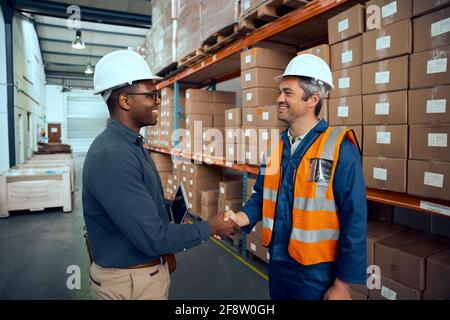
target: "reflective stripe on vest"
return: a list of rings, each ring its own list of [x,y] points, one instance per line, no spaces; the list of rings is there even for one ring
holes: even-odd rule
[[[338,161],[340,146],[343,139],[347,135],[349,140],[358,147],[353,131],[347,129],[330,127],[322,133],[307,150],[298,167],[294,185],[294,199],[292,215],[292,228],[288,250],[292,258],[304,265],[335,261],[338,249],[339,232],[340,228],[337,209],[332,188],[332,183],[336,166]],[[263,245],[267,247],[271,241],[276,208],[277,195],[281,177],[279,168],[275,174],[264,176],[263,207]],[[271,162],[278,160],[281,168],[281,153],[269,156]],[[316,179],[314,172],[316,169],[321,171]],[[278,140],[281,145],[279,150],[282,150],[283,140]]]

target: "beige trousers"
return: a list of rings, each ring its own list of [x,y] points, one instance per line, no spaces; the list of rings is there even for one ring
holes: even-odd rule
[[[145,268],[135,269],[127,269],[103,268],[93,263],[90,269],[90,288],[92,297],[97,300],[167,300],[171,281],[167,263]]]

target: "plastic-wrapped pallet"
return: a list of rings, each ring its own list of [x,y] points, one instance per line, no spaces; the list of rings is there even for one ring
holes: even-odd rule
[[[201,17],[200,20],[201,38],[203,42],[210,37],[215,33],[222,30],[226,27],[238,22],[239,16],[239,1],[235,0],[221,1],[223,0],[200,0],[200,13]]]
[[[178,12],[180,18],[178,22],[178,37],[177,60],[179,61],[192,53],[201,46],[200,21],[200,0],[179,0]]]
[[[152,3],[152,27],[147,37],[147,61],[152,71],[158,73],[168,66],[172,63],[177,61],[177,41],[178,37],[177,4],[177,0],[168,1],[166,0],[154,0]]]

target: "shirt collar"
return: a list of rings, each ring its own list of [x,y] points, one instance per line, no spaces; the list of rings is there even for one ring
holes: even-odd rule
[[[112,128],[112,129],[117,131],[121,134],[128,140],[134,143],[142,144],[143,142],[143,136],[138,133],[137,133],[119,121],[114,119],[109,118],[107,122],[107,127]]]
[[[314,126],[304,134],[300,136],[294,137],[293,136],[291,132],[291,128],[289,127],[287,130],[287,136],[292,145],[293,144],[299,140],[303,140],[308,133],[317,127],[318,124],[321,123],[322,120],[318,120]]]

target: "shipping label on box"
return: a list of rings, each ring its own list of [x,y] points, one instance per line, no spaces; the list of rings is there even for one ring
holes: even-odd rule
[[[410,158],[418,160],[427,160],[450,161],[450,150],[448,142],[448,138],[450,134],[450,125],[410,125]]]
[[[363,83],[362,90],[363,94],[368,94],[393,91],[404,90],[408,88],[409,72],[409,60],[408,56],[404,56],[400,57],[362,65],[362,79]]]
[[[335,44],[331,46],[331,67],[332,71],[337,71],[342,69],[356,66],[361,65],[362,61],[362,36],[359,36],[340,43]]]
[[[350,125],[362,125],[362,95],[357,96],[336,98],[329,100],[328,117],[329,123],[331,126]]]
[[[387,93],[383,93],[371,95],[363,95],[363,122],[368,125],[389,124],[407,124],[408,108],[408,92],[406,91],[400,91]]]
[[[382,158],[363,156],[363,171],[367,187],[370,188],[385,190],[397,192],[406,192],[407,164],[407,159]]]
[[[371,156],[379,156],[397,158],[406,159],[408,154],[407,152],[408,148],[408,125],[388,125],[386,126],[364,126],[364,155]]]
[[[349,9],[333,17],[328,20],[328,28],[329,44],[333,44],[352,37],[356,35],[364,33],[365,22],[364,15],[365,8],[362,4],[357,4]]]
[[[333,72],[333,80],[335,88],[330,94],[330,98],[336,98],[340,97],[360,95],[361,93],[361,66],[357,66],[349,69],[345,69],[338,71]]]
[[[450,71],[448,67],[448,59],[450,56],[450,46],[446,46],[423,52],[411,54],[411,63],[410,88],[412,89],[441,86],[450,84]]]
[[[442,87],[437,87],[418,90],[409,90],[409,113],[408,115],[410,124],[431,124],[450,123],[450,109],[447,107],[450,102],[450,86],[444,86]]]

